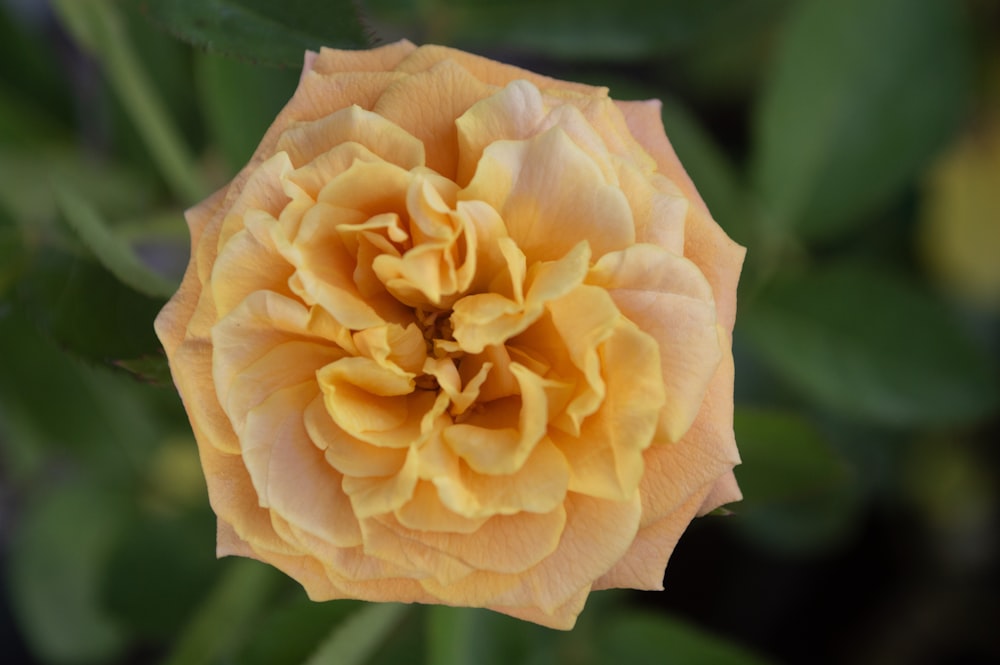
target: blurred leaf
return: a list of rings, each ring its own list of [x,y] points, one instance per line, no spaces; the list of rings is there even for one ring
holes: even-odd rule
[[[27,226],[55,219],[57,207],[52,184],[58,183],[75,191],[86,192],[90,202],[109,215],[116,216],[134,213],[149,205],[153,192],[150,182],[134,171],[117,164],[108,164],[86,156],[68,144],[48,146],[35,144],[21,149],[0,144],[0,203],[8,208],[13,216]]]
[[[607,618],[594,635],[595,651],[588,662],[595,663],[626,663],[630,665],[662,665],[666,663],[674,663],[686,665],[764,665],[768,661],[744,649],[669,616],[634,610],[622,610]]]
[[[156,410],[157,402],[166,392],[140,384],[121,374],[80,362],[60,350],[47,335],[43,335],[16,309],[0,314],[0,348],[17,351],[5,353],[0,379],[0,410],[6,435],[1,443],[11,447],[14,455],[30,461],[31,456],[66,457],[84,464],[90,473],[104,482],[133,479],[136,470],[159,437],[163,423]],[[35,481],[32,476],[22,475],[16,479],[32,486]],[[38,463],[23,469],[27,473],[38,471]]]
[[[115,571],[105,585],[103,597],[109,612],[130,635],[145,640],[167,641],[179,632],[211,583],[219,568],[214,551],[215,523],[206,507],[203,511],[193,511],[172,515],[153,514],[148,511],[136,511],[124,529],[109,557],[109,569]]]
[[[0,91],[0,116],[4,116],[4,109],[10,105],[30,104],[48,122],[61,126],[67,132],[73,118],[73,111],[65,62],[60,59],[60,49],[53,46],[54,30],[50,23],[19,20],[17,13],[9,8],[13,3],[4,3],[0,12]],[[7,139],[6,133],[0,128],[0,137]],[[29,121],[25,128],[34,125],[30,118],[24,118]]]
[[[69,141],[72,137],[69,126],[59,121],[63,119],[54,117],[51,109],[44,106],[40,102],[26,97],[0,80],[0,143],[9,147],[15,146],[22,148],[61,141]]]
[[[50,333],[58,343],[87,359],[104,363],[158,354],[160,346],[153,330],[153,322],[163,304],[163,300],[150,298],[125,286],[110,273],[92,261],[65,252],[43,249],[36,253],[17,288],[18,297],[45,332]]]
[[[369,40],[352,0],[287,0],[278,4],[268,0],[131,0],[154,21],[175,35],[201,48],[254,62],[301,67],[305,50],[317,50],[322,46],[346,48],[368,48]]]
[[[576,60],[633,60],[660,53],[675,52],[696,41],[717,13],[737,4],[731,0],[718,0],[710,5],[679,0],[619,0],[613,3],[602,0],[509,0],[505,2],[484,2],[480,0],[462,0],[443,2],[422,2],[418,0],[368,0],[365,4],[376,26],[387,25],[385,32],[412,31],[415,22],[426,36],[423,41],[452,45],[476,51],[492,47]]]
[[[165,662],[166,665],[206,665],[223,661],[249,633],[252,624],[272,598],[275,590],[283,578],[275,569],[257,561],[239,558],[227,561],[224,571],[178,639]]]
[[[778,502],[794,501],[810,494],[822,493],[846,480],[845,467],[822,437],[808,421],[798,415],[780,412],[738,409],[735,418],[735,428],[743,463],[735,470],[745,499],[738,505],[741,513],[744,508]]]
[[[234,173],[246,163],[275,117],[293,93],[298,81],[298,74],[290,70],[268,69],[210,54],[199,54],[196,60],[198,88],[207,122],[216,144],[220,147],[230,172]]]
[[[2,303],[7,290],[16,279],[23,265],[25,250],[20,230],[4,205],[0,204],[0,303]]]
[[[983,416],[998,403],[998,375],[990,359],[971,341],[944,305],[889,272],[860,265],[847,264],[823,268],[775,282],[742,310],[740,329],[754,345],[763,360],[808,398],[823,406],[854,416],[896,426],[959,424]]]
[[[313,654],[305,661],[303,665],[362,665],[387,640],[388,636],[399,622],[410,606],[396,603],[367,603],[334,628]]]
[[[732,507],[738,516],[733,526],[759,544],[784,553],[798,555],[829,548],[853,526],[858,513],[860,493],[857,485],[850,481],[844,462],[810,423],[798,415],[780,412],[737,409],[735,427],[743,462],[735,471],[745,499]]]
[[[67,663],[109,662],[123,645],[123,636],[119,628],[100,605],[99,592],[104,567],[112,540],[120,524],[121,509],[126,503],[92,486],[80,484],[59,486],[42,493],[26,506],[12,538],[7,578],[18,619],[35,653],[47,663]]]
[[[757,222],[756,215],[739,174],[728,156],[690,112],[677,102],[669,99],[664,101],[662,116],[667,135],[679,158],[716,220],[735,241],[748,245],[753,236],[753,225]]]
[[[558,634],[545,628],[490,611],[482,609],[441,606],[432,606],[425,609],[428,625],[428,665],[464,665],[468,663],[479,665],[505,665],[509,663],[526,663],[534,656],[550,653]]]
[[[65,218],[87,247],[92,252],[99,262],[127,286],[147,296],[168,298],[176,291],[177,285],[157,274],[141,263],[131,248],[126,243],[116,236],[93,207],[69,188],[56,185],[56,190],[58,202]]]
[[[165,355],[148,355],[137,358],[117,360],[112,364],[132,374],[139,380],[155,385],[162,385],[167,386],[172,385],[172,376],[170,372],[169,365]]]
[[[943,145],[965,110],[970,75],[961,4],[952,0],[817,0],[798,3],[788,22],[772,66],[770,79],[759,105],[755,129],[756,149],[751,169],[754,181],[775,227],[796,230],[810,239],[830,238],[862,220],[862,215],[883,203],[925,167],[928,159]]]
[[[110,83],[151,154],[165,180],[179,199],[189,203],[198,202],[206,192],[194,160],[185,142],[170,116],[157,88],[147,74],[133,46],[124,20],[116,3],[111,0],[53,0],[53,6],[65,27],[81,45],[99,60]]]
[[[318,603],[307,598],[301,590],[296,589],[294,599],[273,609],[255,629],[252,638],[245,643],[234,661],[244,665],[272,665],[276,663],[298,663],[304,661],[333,627],[338,625],[363,605],[358,601],[341,600]]]
[[[782,24],[784,16],[796,0],[756,0],[752,2],[725,3],[721,7],[715,2],[712,8],[720,8],[702,34],[678,54],[678,61],[672,60],[664,64],[674,76],[679,69],[684,73],[684,86],[698,92],[699,97],[741,102],[760,87],[761,79],[766,70],[764,66],[770,53],[775,34]]]

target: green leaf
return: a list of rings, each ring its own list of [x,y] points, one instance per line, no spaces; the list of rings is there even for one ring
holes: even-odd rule
[[[743,462],[735,471],[744,497],[742,502],[732,505],[736,516],[731,522],[733,526],[756,543],[785,554],[800,555],[830,547],[847,533],[858,514],[860,490],[843,461],[814,427],[799,415],[784,412],[736,409],[735,429]]]
[[[686,665],[764,665],[767,661],[749,651],[669,616],[634,610],[622,610],[609,617],[594,634],[595,648],[591,663],[626,663],[630,665],[661,665],[665,663],[674,663]]]
[[[121,507],[128,503],[93,486],[80,484],[54,487],[40,494],[26,506],[12,539],[7,575],[16,616],[34,652],[47,662],[61,664],[111,662],[123,645],[123,636],[119,627],[100,605],[99,591],[109,550],[120,523]]]
[[[153,189],[149,181],[140,174],[119,164],[107,164],[97,163],[69,145],[41,145],[37,143],[27,147],[14,147],[0,143],[0,203],[8,208],[12,216],[27,227],[51,222],[57,215],[57,206],[53,185],[57,183],[75,191],[86,192],[89,201],[107,214],[116,216],[135,213],[150,205],[153,195]]]
[[[508,663],[524,663],[534,654],[545,652],[555,646],[553,641],[557,634],[550,630],[487,610],[441,606],[426,607],[428,635],[428,665],[463,665],[470,662],[479,665],[504,665]]]
[[[16,481],[29,487],[39,480],[35,475],[43,458],[54,457],[78,463],[103,482],[131,481],[160,436],[164,423],[173,413],[161,418],[156,409],[158,400],[170,399],[176,402],[176,393],[139,384],[122,374],[81,362],[57,347],[47,335],[41,335],[16,305],[0,315],[0,348],[17,350],[5,355],[0,380],[0,419],[5,434],[0,440],[8,471],[21,471],[15,477],[7,474],[4,481]]]
[[[4,205],[0,204],[0,301],[1,303],[7,291],[16,280],[25,261],[25,250],[21,232]]]
[[[392,31],[412,31],[415,23],[426,37],[424,41],[452,45],[476,51],[491,47],[575,60],[633,60],[665,53],[673,53],[696,41],[717,13],[738,4],[732,0],[717,0],[710,5],[679,0],[622,0],[612,3],[601,0],[510,0],[503,2],[485,2],[478,0],[421,1],[417,0],[368,0],[365,5],[376,25],[389,25]]]
[[[295,589],[294,598],[274,608],[255,628],[252,638],[243,644],[234,661],[243,665],[272,665],[276,663],[299,663],[308,658],[318,644],[328,633],[363,605],[358,601],[340,600],[321,603],[309,600],[300,589]]]
[[[969,422],[987,414],[999,402],[1000,388],[993,361],[973,343],[946,306],[892,273],[860,265],[846,264],[817,269],[798,276],[787,276],[771,285],[741,311],[740,332],[752,342],[761,359],[809,400],[847,415],[893,426],[950,425]]]
[[[824,239],[836,236],[864,219],[863,215],[885,203],[922,170],[950,136],[965,109],[971,72],[961,4],[950,0],[817,0],[797,3],[780,42],[758,109],[754,130],[755,148],[751,168],[753,179],[773,224],[783,231],[793,229],[808,239]]]
[[[53,6],[65,27],[83,47],[94,54],[100,61],[111,84],[140,135],[147,145],[163,176],[178,198],[188,203],[198,202],[207,192],[192,155],[159,96],[157,89],[144,69],[133,47],[123,18],[112,0],[54,0]]]
[[[204,510],[172,514],[159,514],[146,510],[134,512],[109,556],[109,568],[115,572],[106,582],[102,597],[109,612],[131,635],[145,640],[168,641],[182,629],[187,619],[194,611],[219,568],[215,555],[215,522],[205,503]]]
[[[180,38],[206,50],[236,57],[253,62],[300,67],[306,50],[317,50],[323,46],[345,48],[368,48],[369,41],[355,6],[351,0],[289,0],[279,3],[268,0],[133,0],[152,20]]]
[[[744,184],[731,160],[692,114],[675,100],[666,99],[663,106],[662,115],[667,135],[679,158],[716,220],[735,241],[748,245],[753,236],[753,227],[757,220]]]
[[[140,380],[155,385],[161,385],[165,386],[172,385],[172,377],[166,355],[147,355],[137,358],[117,360],[112,363],[118,367],[127,371]]]
[[[810,495],[820,494],[846,481],[846,468],[817,430],[804,418],[796,414],[740,408],[736,410],[735,429],[743,463],[735,470],[744,498],[738,505],[739,513],[748,507],[794,501]]]
[[[198,55],[195,62],[199,94],[208,126],[214,138],[214,143],[220,147],[232,174],[245,164],[282,107],[291,96],[298,82],[298,73],[287,69],[268,69],[208,53]]]
[[[410,606],[396,603],[371,603],[364,606],[338,625],[333,630],[308,660],[304,661],[304,665],[362,665],[387,640],[389,635],[405,614]]]
[[[177,285],[149,269],[137,257],[130,246],[116,236],[93,207],[69,188],[57,185],[56,190],[58,203],[66,220],[100,263],[125,284],[135,290],[148,296],[168,298],[176,291]]]
[[[209,665],[225,659],[248,634],[254,621],[265,608],[282,578],[281,574],[271,567],[256,561],[244,559],[235,559],[227,562],[224,572],[183,632],[166,660],[164,665]]]
[[[159,354],[161,348],[153,330],[153,322],[164,301],[148,297],[124,285],[112,274],[91,260],[56,250],[44,248],[36,252],[16,288],[17,299],[34,318],[40,328],[69,350],[89,360],[105,363]]]

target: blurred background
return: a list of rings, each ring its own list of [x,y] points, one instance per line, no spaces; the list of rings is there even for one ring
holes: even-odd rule
[[[182,211],[233,176],[295,87],[303,49],[325,44],[356,48],[399,39],[451,45],[560,78],[607,85],[616,99],[661,98],[667,134],[719,223],[748,250],[736,330],[736,432],[745,464],[737,470],[746,501],[693,523],[670,562],[663,593],[604,592],[593,595],[576,631],[560,634],[482,611],[412,608],[385,619],[387,631],[353,662],[504,663],[1000,663],[1000,146],[1000,4],[992,0],[384,0],[270,3],[262,0],[0,0],[0,652],[5,663],[301,663],[320,657],[372,617],[359,602],[309,603],[297,585],[256,562],[214,559],[214,526],[192,436],[151,327],[153,318],[178,281],[189,251]]]

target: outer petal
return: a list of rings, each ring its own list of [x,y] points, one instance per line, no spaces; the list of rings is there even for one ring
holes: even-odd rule
[[[660,172],[676,184],[691,203],[686,223],[684,254],[698,265],[712,286],[718,308],[720,323],[731,332],[735,321],[737,284],[746,250],[732,241],[711,217],[707,207],[678,158],[665,133],[660,112],[662,103],[657,100],[638,102],[615,102],[623,113],[634,137],[646,148],[656,161]]]
[[[676,510],[687,501],[692,494],[727,474],[740,462],[733,432],[733,382],[734,372],[732,355],[726,346],[722,361],[713,377],[698,415],[690,429],[681,440],[673,444],[652,446],[645,453],[646,471],[640,484],[640,491],[643,501],[643,528]],[[728,335],[720,328],[720,338],[728,341]]]

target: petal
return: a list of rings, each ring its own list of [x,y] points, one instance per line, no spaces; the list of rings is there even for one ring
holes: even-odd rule
[[[644,452],[646,470],[639,487],[643,502],[643,527],[658,521],[685,503],[693,493],[729,473],[740,461],[733,431],[733,384],[734,372],[732,355],[728,347],[724,345],[723,359],[713,377],[695,422],[678,442],[666,445],[653,445]],[[723,343],[728,342],[728,335],[720,328],[720,337]]]
[[[397,535],[396,547],[407,547],[409,555],[419,550],[428,562],[435,560],[454,560],[478,572],[493,572],[509,574],[522,574],[549,556],[558,546],[566,519],[565,511],[560,506],[551,512],[542,514],[528,513],[493,517],[471,534],[412,531],[403,527],[392,516],[377,519]],[[436,594],[436,585],[431,587],[424,586]],[[436,576],[428,569],[429,577],[432,581]],[[391,554],[391,561],[399,554]]]
[[[578,91],[586,94],[607,95],[607,88],[596,87],[583,84],[562,81],[469,53],[446,47],[434,45],[423,45],[413,52],[396,66],[397,71],[414,73],[424,71],[445,60],[450,60],[458,64],[482,82],[497,86],[503,86],[517,79],[526,79],[541,89],[554,88]]]
[[[477,79],[460,66],[450,61],[443,61],[426,70],[404,78],[392,84],[381,96],[373,109],[377,113],[397,124],[421,141],[425,147],[427,166],[450,179],[455,179],[458,150],[458,143],[455,120],[473,104],[492,93],[493,88]]]
[[[393,43],[366,50],[345,50],[322,47],[317,57],[312,61],[310,69],[318,73],[325,74],[343,72],[381,72],[390,71],[418,48],[407,40],[403,39]]]
[[[697,491],[673,511],[659,520],[640,529],[630,548],[614,566],[594,583],[594,589],[623,588],[646,590],[662,590],[664,573],[669,559],[678,541],[696,514],[699,506],[712,487],[706,486]]]
[[[442,434],[445,443],[477,472],[492,475],[509,474],[519,470],[535,446],[545,434],[547,429],[548,407],[545,390],[547,381],[518,363],[511,362],[510,369],[520,387],[520,399],[512,398],[481,405],[481,409],[471,413],[461,424],[454,424],[445,428]]]
[[[552,511],[565,500],[571,474],[565,456],[546,438],[536,444],[519,469],[511,474],[482,474],[473,471],[453,456],[433,461],[434,468],[444,468],[446,472],[432,475],[424,473],[436,487],[442,504],[454,513],[473,519],[498,515],[508,515],[524,512],[542,513]],[[427,458],[430,454],[438,455],[442,453],[425,449],[422,453],[423,467],[429,466]]]
[[[231,422],[219,403],[213,377],[213,353],[211,344],[204,340],[190,339],[181,344],[175,351],[170,360],[171,371],[176,385],[192,425],[200,434],[199,443],[204,446],[211,446],[223,453],[238,455],[240,450],[240,443]]]
[[[475,570],[456,583],[445,585],[436,579],[424,579],[420,583],[431,593],[449,604],[483,606],[502,611],[507,607],[516,608],[535,607],[543,614],[554,617],[564,606],[578,607],[580,593],[589,592],[592,582],[608,571],[628,549],[636,534],[639,520],[640,502],[637,495],[625,502],[599,500],[571,493],[566,500],[566,521],[559,544],[551,554],[536,565],[515,576]],[[566,616],[555,623],[563,625]]]
[[[487,148],[469,185],[459,193],[459,200],[482,200],[497,210],[506,223],[508,232],[526,256],[529,265],[537,261],[560,259],[582,240],[587,241],[594,257],[630,246],[635,240],[634,222],[627,200],[618,187],[607,184],[599,166],[559,128],[555,128],[526,141],[498,141]]]
[[[269,507],[284,520],[337,547],[349,547],[361,544],[361,532],[347,497],[341,489],[341,476],[326,463],[321,452],[311,442],[303,421],[303,415],[308,404],[317,398],[318,390],[314,383],[306,383],[277,390],[248,413],[246,430],[242,438],[243,448],[242,455],[262,507]]]
[[[676,155],[664,131],[660,112],[661,104],[658,100],[640,102],[615,102],[622,111],[633,134],[655,159],[659,170],[678,186],[691,205],[686,222],[684,255],[694,261],[705,275],[712,287],[719,314],[719,322],[731,332],[735,321],[736,301],[736,287],[746,250],[732,241],[711,217],[708,209]]]
[[[424,147],[420,140],[381,115],[364,109],[355,104],[313,121],[296,123],[288,127],[281,135],[274,149],[287,152],[293,164],[301,169],[329,150],[346,143],[354,143],[362,146],[381,159],[407,170],[424,165]]]
[[[552,437],[568,460],[571,470],[570,491],[600,498],[626,500],[633,495],[644,473],[643,452],[650,444],[656,431],[657,423],[665,402],[663,383],[657,367],[657,346],[654,340],[630,323],[623,321],[600,349],[607,386],[606,396],[597,412],[585,420],[578,436],[571,436],[553,428]]]
[[[590,283],[606,288],[623,314],[658,342],[667,404],[660,421],[662,436],[671,441],[677,441],[691,425],[698,412],[709,383],[721,359],[722,349],[716,329],[716,314],[710,286],[694,264],[653,245],[635,245],[622,252],[607,255],[596,264],[587,279]]]
[[[272,292],[288,297],[294,296],[288,288],[288,279],[295,269],[277,252],[272,243],[263,244],[249,231],[245,229],[236,233],[221,249],[214,265],[210,285],[216,307],[216,317],[223,318],[253,292]]]
[[[326,461],[335,469],[344,475],[356,477],[385,477],[394,475],[400,472],[406,460],[406,450],[371,445],[349,435],[332,420],[323,400],[314,400],[307,408],[303,418],[310,438],[316,447],[323,451]]]

